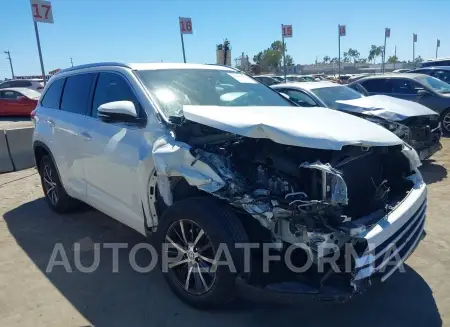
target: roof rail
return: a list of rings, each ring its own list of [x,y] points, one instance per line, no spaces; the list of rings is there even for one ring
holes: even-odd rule
[[[87,68],[92,68],[106,66],[112,66],[129,68],[131,67],[126,64],[117,62],[98,62],[100,63],[95,63],[80,65],[64,69],[57,73],[62,73],[67,72],[74,71]]]

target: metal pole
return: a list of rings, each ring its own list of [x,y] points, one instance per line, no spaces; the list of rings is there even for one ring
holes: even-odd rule
[[[396,62],[397,60],[396,51],[396,47],[395,45],[395,50],[394,55],[395,59],[394,64],[394,71],[395,69]]]
[[[415,43],[413,39],[413,68],[415,68]]]
[[[39,33],[36,21],[35,23],[34,21],[34,26],[35,30],[36,38],[37,43],[41,69],[43,80],[44,86],[46,83],[46,78],[44,66],[43,61],[41,48],[39,34]]]
[[[287,82],[286,77],[287,73],[286,69],[286,65],[285,48],[285,42],[283,34],[282,36],[283,53],[283,58],[284,74],[284,80],[285,84]]]
[[[73,61],[71,57],[70,59],[71,63],[71,67],[73,67]]]
[[[10,51],[4,51],[4,53],[8,55],[7,59],[9,60],[11,70],[12,78],[13,80],[14,78],[14,73],[13,68],[12,61],[10,53]]]
[[[437,59],[438,55],[438,46],[436,42],[436,54],[435,58]]]
[[[386,31],[385,33],[384,44],[383,53],[383,57],[382,72],[385,73],[385,64],[386,60],[385,56],[386,50]]]
[[[339,51],[338,58],[338,78],[340,79],[341,62],[340,59],[340,37],[341,39],[340,32],[340,25],[338,25],[338,53]]]

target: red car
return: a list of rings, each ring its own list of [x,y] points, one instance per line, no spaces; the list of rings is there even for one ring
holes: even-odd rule
[[[0,116],[30,116],[31,112],[35,109],[38,101],[41,94],[38,92],[31,89],[23,88],[6,88],[4,89],[0,89]]]

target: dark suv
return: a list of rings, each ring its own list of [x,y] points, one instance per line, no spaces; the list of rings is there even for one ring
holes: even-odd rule
[[[429,67],[416,69],[408,72],[409,73],[417,73],[429,75],[439,79],[445,82],[450,84],[450,66],[432,66],[434,67]]]

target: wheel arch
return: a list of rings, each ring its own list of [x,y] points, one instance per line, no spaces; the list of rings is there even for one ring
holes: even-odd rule
[[[148,180],[147,193],[150,214],[153,224],[152,229],[156,229],[158,225],[158,222],[164,211],[169,207],[164,202],[158,187],[158,178],[156,170],[153,170]],[[209,196],[214,197],[210,194],[200,190],[197,187],[189,185],[186,179],[181,176],[177,176],[173,177],[169,177],[170,185],[170,190],[173,200],[173,204],[187,198],[202,196]]]

